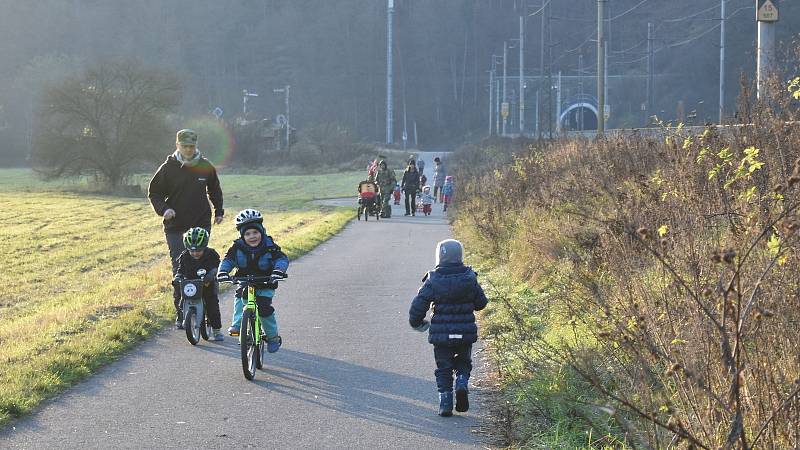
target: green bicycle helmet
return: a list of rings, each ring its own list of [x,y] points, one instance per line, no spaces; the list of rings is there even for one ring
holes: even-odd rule
[[[209,235],[208,231],[201,227],[195,227],[189,229],[183,236],[183,245],[189,250],[198,250],[207,247],[209,242]]]

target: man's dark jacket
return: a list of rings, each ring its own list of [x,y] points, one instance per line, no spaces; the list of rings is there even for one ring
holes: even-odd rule
[[[206,159],[202,157],[195,166],[183,165],[171,154],[157,171],[150,182],[148,189],[148,197],[152,206],[156,213],[162,216],[167,209],[173,209],[176,213],[175,219],[163,221],[165,232],[184,232],[192,227],[202,227],[210,231],[211,223],[211,209],[209,205],[209,198],[214,207],[216,216],[224,215],[223,204],[223,197],[215,167]]]
[[[462,264],[438,265],[435,270],[429,273],[423,278],[424,282],[417,295],[413,300],[409,313],[409,323],[413,328],[421,325],[429,308],[433,303],[433,312],[430,323],[428,342],[435,345],[454,346],[476,342],[478,337],[474,311],[482,310],[487,304],[487,300],[474,271],[469,267]]]
[[[407,169],[404,173],[402,179],[401,188],[404,192],[413,194],[417,192],[420,188],[420,178],[419,171],[415,170],[412,171]]]

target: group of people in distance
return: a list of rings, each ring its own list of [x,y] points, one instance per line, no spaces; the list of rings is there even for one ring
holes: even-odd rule
[[[418,209],[426,216],[431,214],[433,204],[442,203],[444,212],[447,208],[452,199],[454,184],[453,177],[447,175],[443,161],[438,156],[434,158],[433,179],[433,188],[427,184],[428,179],[424,172],[425,166],[425,160],[417,160],[412,154],[407,161],[407,166],[403,173],[402,178],[398,181],[393,170],[389,169],[386,158],[382,156],[375,160],[369,165],[367,179],[374,182],[379,186],[382,197],[381,217],[386,218],[391,217],[391,208],[389,204],[391,192],[395,206],[400,204],[401,194],[405,194],[405,216],[415,216]]]
[[[278,279],[285,278],[290,261],[265,228],[262,212],[250,208],[242,210],[234,220],[240,237],[233,242],[222,257],[209,245],[213,210],[213,223],[220,224],[224,217],[222,189],[215,168],[197,149],[197,134],[192,130],[184,129],[177,132],[176,149],[157,170],[148,187],[148,197],[155,212],[163,218],[164,232],[172,263],[174,304],[176,309],[176,327],[183,327],[178,281],[182,278],[196,278],[199,269],[205,269],[203,295],[207,310],[207,318],[213,330],[211,340],[224,341],[219,304],[219,281],[230,281],[231,276],[253,275],[269,277],[269,281],[256,289],[256,302],[269,352],[275,353],[282,346],[273,301]],[[474,271],[463,263],[463,246],[458,240],[447,239],[438,243],[435,252],[436,266],[424,276],[422,285],[412,301],[409,313],[409,324],[415,330],[428,333],[428,341],[434,346],[435,374],[439,399],[439,416],[451,416],[454,410],[464,412],[469,409],[468,384],[472,368],[472,345],[477,341],[478,333],[474,312],[487,306],[487,299]],[[414,215],[415,200],[424,166],[418,172],[415,160],[410,159],[399,188],[406,193],[406,215]],[[445,171],[441,161],[438,157],[434,159],[434,193],[426,193],[446,206],[452,191],[448,192]],[[245,292],[237,289],[228,335],[239,336]],[[372,174],[377,184],[391,192],[397,183],[389,178],[387,164],[383,159]],[[426,317],[433,304],[433,313],[429,322]]]

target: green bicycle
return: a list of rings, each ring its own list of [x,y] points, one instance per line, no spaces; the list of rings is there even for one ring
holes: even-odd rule
[[[257,285],[273,284],[286,279],[286,276],[278,277],[248,275],[240,277],[230,277],[224,280],[220,280],[221,283],[234,283],[240,286],[242,294],[247,293],[246,302],[243,308],[239,339],[243,372],[246,379],[251,380],[255,377],[256,369],[263,369],[263,362],[266,350],[266,340],[261,327],[261,321],[256,302],[256,293]]]

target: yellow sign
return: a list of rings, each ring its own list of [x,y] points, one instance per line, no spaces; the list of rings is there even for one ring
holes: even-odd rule
[[[778,9],[775,5],[772,0],[758,0],[757,9],[757,20],[764,22],[774,22],[778,21],[779,17]]]
[[[505,102],[501,103],[501,115],[504,119],[508,117],[509,115],[509,104],[508,102]]]

